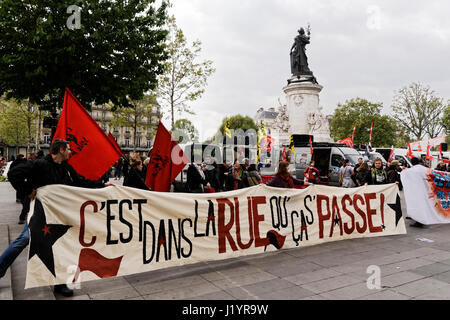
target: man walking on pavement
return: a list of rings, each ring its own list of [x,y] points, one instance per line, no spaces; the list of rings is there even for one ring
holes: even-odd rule
[[[114,186],[113,182],[104,183],[99,180],[96,181],[88,180],[78,174],[67,161],[69,159],[70,149],[67,141],[56,139],[52,142],[50,150],[52,153],[41,159],[36,160],[33,164],[30,175],[30,194],[27,196],[31,199],[34,199],[36,195],[36,190],[40,187],[53,184],[61,184],[89,188],[99,188],[109,186]],[[17,239],[13,241],[0,257],[0,278],[4,276],[7,270],[22,251],[29,243],[29,235],[28,224],[25,222],[25,227]],[[54,292],[59,293],[65,296],[73,296],[73,291],[64,284],[54,286]]]

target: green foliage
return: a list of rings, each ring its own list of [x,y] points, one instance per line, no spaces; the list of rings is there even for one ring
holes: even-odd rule
[[[356,121],[358,122],[355,132],[354,143],[359,144],[367,144],[369,141],[371,121],[373,121],[372,147],[389,147],[401,142],[396,142],[397,128],[394,120],[386,115],[381,115],[382,104],[369,102],[367,99],[356,98],[355,99],[347,100],[345,104],[338,104],[333,116],[330,127],[331,137],[337,141],[352,136],[354,125]]]
[[[167,43],[167,48],[169,59],[165,62],[163,75],[159,76],[157,92],[158,100],[162,105],[170,111],[169,116],[171,120],[172,129],[175,123],[175,112],[193,114],[189,103],[198,99],[203,95],[209,76],[213,74],[215,70],[212,66],[213,62],[209,60],[198,62],[197,61],[201,51],[201,43],[198,39],[189,45],[183,31],[177,27],[174,17],[170,17],[168,25],[169,31],[169,35]]]
[[[155,116],[155,109],[156,100],[154,96],[150,95],[146,95],[142,100],[130,100],[129,103],[132,107],[109,107],[113,112],[113,117],[110,122],[111,128],[128,127],[132,129],[134,150],[136,148],[137,132],[141,131],[145,132],[148,137],[153,137],[159,122],[153,121],[153,117]]]
[[[43,110],[50,110],[54,112],[61,107],[65,87],[69,88],[88,110],[91,103],[102,105],[110,101],[115,105],[128,105],[128,99],[137,100],[141,99],[144,93],[155,88],[158,76],[163,70],[163,62],[167,57],[164,42],[166,38],[167,4],[164,0],[158,9],[155,5],[155,0],[104,1],[92,0],[48,0],[44,1],[28,0],[2,0],[0,8],[0,94],[6,92],[8,98],[27,99],[33,104],[41,106]],[[81,6],[81,29],[69,30],[66,24],[71,15],[66,9],[71,5]]]
[[[1,99],[0,102],[0,141],[10,145],[17,145],[30,143],[34,139],[35,131],[35,123],[36,115],[33,109],[28,102],[24,102],[20,103],[12,99],[8,101]]]
[[[199,134],[192,122],[187,119],[178,119],[174,124],[172,131],[177,130],[183,131],[184,132],[183,136],[187,136],[189,139],[189,141],[180,141],[178,140],[179,143],[198,142]]]
[[[228,118],[229,122],[229,128],[233,130],[242,129],[244,132],[249,129],[253,129],[257,132],[258,128],[252,117],[247,116],[243,116],[239,114],[235,115]],[[223,119],[221,126],[219,127],[219,131],[223,137],[224,135],[225,137],[225,123],[227,119]]]
[[[450,101],[447,102],[447,106],[445,109],[443,113],[443,117],[441,121],[441,124],[444,129],[446,134],[450,134]]]
[[[431,139],[437,136],[443,131],[442,122],[442,116],[446,106],[441,98],[437,97],[435,92],[429,87],[425,87],[418,83],[412,83],[412,84],[399,90],[395,95],[392,107],[394,113],[393,117],[402,128],[404,128],[407,134],[414,137],[414,140],[422,140],[427,134]]]

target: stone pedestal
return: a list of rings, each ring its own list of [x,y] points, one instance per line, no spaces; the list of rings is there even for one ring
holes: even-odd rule
[[[287,112],[289,117],[290,128],[293,134],[310,134],[314,136],[314,142],[333,142],[330,136],[327,120],[321,112],[322,108],[320,104],[319,94],[324,87],[307,79],[298,79],[297,81],[290,79],[289,83],[286,87],[282,88],[286,95]]]

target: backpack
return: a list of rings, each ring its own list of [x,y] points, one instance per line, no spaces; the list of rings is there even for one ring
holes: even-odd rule
[[[20,163],[15,166],[9,170],[7,176],[9,181],[13,187],[21,196],[25,196],[31,193],[32,189],[30,182],[31,172],[33,162],[29,161]]]

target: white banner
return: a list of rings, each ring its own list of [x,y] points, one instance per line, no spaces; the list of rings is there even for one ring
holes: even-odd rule
[[[260,185],[231,192],[200,194],[150,192],[126,187],[109,187],[101,189],[88,189],[58,185],[50,185],[39,189],[29,217],[30,236],[29,257],[27,269],[26,288],[65,283],[74,283],[108,277],[121,276],[204,261],[219,260],[283,249],[309,246],[327,242],[354,238],[404,234],[406,230],[401,211],[397,185],[392,184],[348,189],[315,185],[302,189],[282,189]]]
[[[417,221],[425,225],[435,224],[450,223],[450,203],[449,199],[450,185],[450,173],[432,170],[421,165],[416,165],[411,168],[403,170],[401,174],[401,179],[403,186],[408,216]]]

